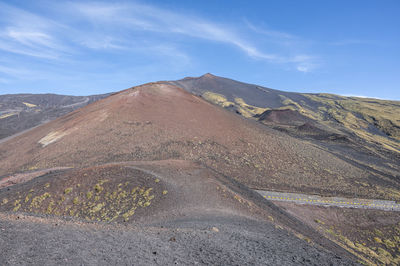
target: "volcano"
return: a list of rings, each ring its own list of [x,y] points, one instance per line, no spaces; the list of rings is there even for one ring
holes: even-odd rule
[[[85,248],[78,250],[70,243],[84,241],[78,235],[85,230],[88,239],[97,249],[86,262],[98,262],[98,250],[106,250],[118,246],[122,257],[131,258],[128,247],[118,242],[119,237],[134,247],[145,263],[149,261],[166,264],[193,264],[199,261],[216,264],[257,264],[270,263],[297,264],[301,261],[326,264],[352,264],[356,257],[311,227],[259,195],[254,190],[273,190],[331,195],[352,195],[355,182],[365,182],[367,171],[319,147],[238,114],[211,102],[201,95],[192,94],[181,82],[199,82],[191,78],[178,82],[156,82],[130,88],[99,100],[31,130],[0,143],[0,226],[7,228],[7,248],[30,237],[37,231],[46,236],[41,241],[49,240],[55,243],[52,252],[71,249],[82,258]],[[269,116],[287,121],[294,117],[302,123],[309,120],[295,111],[283,111],[284,115]],[[367,197],[378,191],[382,187],[358,186],[358,194]],[[245,110],[259,111],[248,104],[238,101]],[[26,236],[20,233],[22,227],[30,228]],[[70,241],[60,241],[60,236],[71,236]],[[215,76],[207,75],[202,78],[215,81]],[[32,255],[36,262],[44,262],[36,255]],[[105,236],[99,242],[97,236]],[[6,253],[3,258],[10,259]]]
[[[21,171],[59,167],[85,167],[113,162],[166,160],[170,159],[185,160],[197,162],[232,178],[250,187],[259,189],[272,188],[290,191],[317,192],[334,193],[339,186],[344,194],[349,192],[355,179],[361,181],[365,178],[364,172],[326,152],[259,124],[236,115],[210,103],[176,86],[162,83],[151,83],[123,91],[89,105],[0,145],[0,175],[9,175]]]

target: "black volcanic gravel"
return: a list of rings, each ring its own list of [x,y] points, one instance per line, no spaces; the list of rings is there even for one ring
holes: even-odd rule
[[[182,220],[140,228],[120,226],[91,224],[82,226],[63,222],[40,223],[22,219],[18,220],[0,219],[0,265],[177,265],[351,265],[355,263],[308,244],[283,230],[277,229],[272,225],[243,218],[221,217],[201,217],[194,219]]]

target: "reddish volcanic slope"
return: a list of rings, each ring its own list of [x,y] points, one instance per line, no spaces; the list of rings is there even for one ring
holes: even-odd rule
[[[339,190],[344,194],[349,193],[354,182],[364,180],[365,172],[319,149],[239,116],[211,104],[175,86],[161,83],[151,83],[122,91],[71,113],[45,125],[0,144],[0,177],[27,170],[57,167],[85,167],[113,162],[134,161],[145,161],[175,159],[195,161],[253,187],[307,192],[311,191],[328,193]],[[360,189],[359,195],[371,195],[371,190]]]
[[[289,109],[284,109],[280,110],[278,109],[276,110],[268,110],[261,114],[258,118],[261,121],[266,122],[270,122],[279,124],[296,125],[301,125],[307,122],[312,122],[312,120],[296,111]]]

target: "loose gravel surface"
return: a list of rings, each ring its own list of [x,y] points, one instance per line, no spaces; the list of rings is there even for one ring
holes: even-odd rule
[[[174,221],[142,227],[100,224],[90,224],[17,215],[10,215],[0,214],[0,261],[2,265],[181,265],[335,265],[354,265],[355,263],[313,246],[281,229],[277,229],[271,224],[239,217],[200,217]]]
[[[315,195],[302,194],[296,193],[285,193],[281,192],[258,190],[254,190],[265,198],[272,201],[280,201],[293,202],[299,204],[313,205],[326,206],[331,206],[347,208],[374,209],[388,211],[400,211],[400,205],[394,201],[385,200],[369,199],[350,198],[336,197],[323,197]]]

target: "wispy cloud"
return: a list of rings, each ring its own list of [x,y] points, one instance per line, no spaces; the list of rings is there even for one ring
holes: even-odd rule
[[[50,19],[44,18],[35,14],[13,7],[0,2],[0,49],[12,53],[35,57],[50,59],[54,59],[59,58],[62,54],[68,52],[67,48],[58,37],[53,37],[54,33],[58,33],[62,32],[60,24]]]
[[[7,77],[4,79],[10,81],[11,78],[15,79],[28,80],[34,80],[39,79],[44,77],[43,72],[36,70],[29,69],[25,67],[19,66],[10,66],[0,65],[0,74]]]
[[[82,17],[90,21],[95,24],[100,24],[109,28],[118,27],[135,31],[148,31],[166,34],[179,34],[191,37],[232,44],[248,54],[249,56],[267,59],[272,59],[276,56],[266,54],[260,51],[252,45],[241,38],[232,30],[226,27],[195,17],[191,17],[175,13],[152,6],[132,3],[130,4],[115,4],[97,3],[93,4],[81,3],[72,3],[70,7]]]
[[[298,37],[288,33],[259,27],[255,25],[246,19],[243,20],[247,27],[253,31],[259,34],[261,34],[269,37],[274,38],[274,40],[278,39],[279,40],[294,40],[298,38]]]
[[[300,56],[291,56],[265,52],[257,47],[232,28],[226,25],[222,25],[197,17],[183,15],[148,5],[144,5],[135,3],[123,4],[91,3],[72,3],[69,7],[75,13],[80,14],[81,18],[85,19],[96,25],[100,25],[105,28],[112,28],[127,29],[133,31],[145,31],[164,34],[175,34],[229,44],[239,49],[250,57],[259,60],[265,60],[274,63],[284,64],[291,63],[295,63],[296,69],[303,72],[307,72],[316,67],[316,64],[312,64],[313,57],[309,56],[302,56],[300,61]],[[281,32],[269,30],[264,30],[256,27],[247,21],[247,25],[256,33],[266,35],[270,38],[292,40],[296,38],[292,35]]]
[[[257,27],[246,20],[246,24],[254,38],[248,38],[249,34],[232,25],[217,23],[203,18],[171,11],[151,5],[134,2],[111,3],[107,2],[53,2],[46,5],[47,11],[41,14],[26,11],[4,3],[0,3],[0,52],[9,53],[57,62],[69,60],[78,61],[88,53],[116,53],[129,55],[136,54],[146,55],[159,58],[175,69],[181,69],[193,62],[193,56],[177,39],[193,40],[200,39],[205,41],[223,44],[234,47],[252,59],[279,65],[284,65],[301,72],[309,72],[318,67],[314,56],[283,51],[273,52],[254,41],[259,36],[263,36],[275,41],[282,46],[286,42],[295,42],[298,38],[287,33]],[[32,76],[23,68],[8,69],[0,67],[0,72],[9,76]]]

